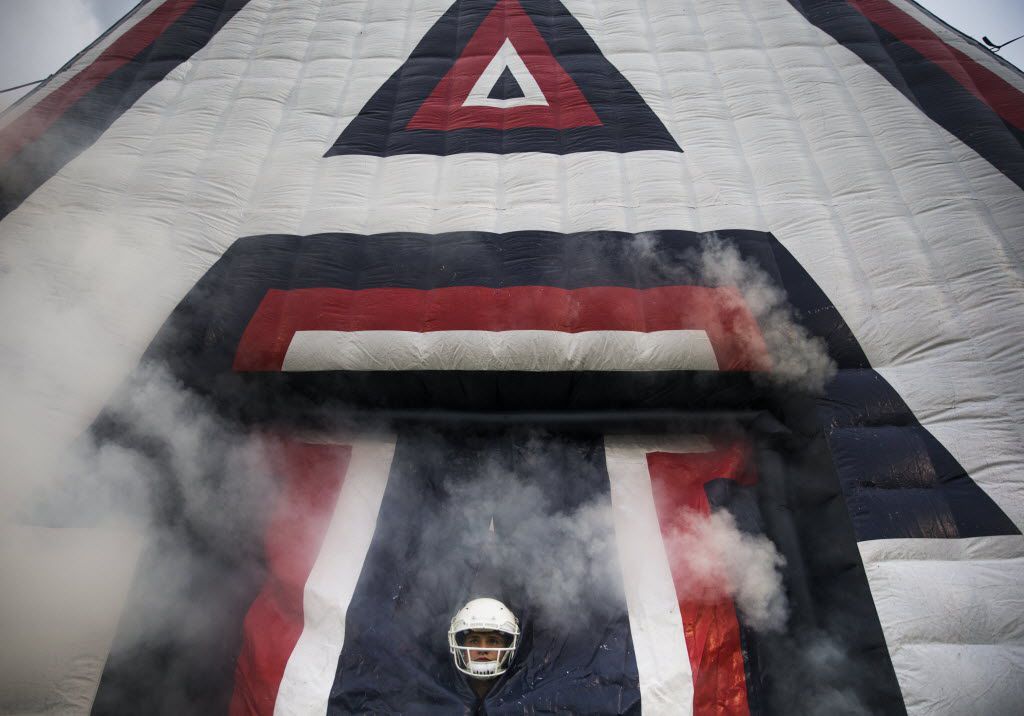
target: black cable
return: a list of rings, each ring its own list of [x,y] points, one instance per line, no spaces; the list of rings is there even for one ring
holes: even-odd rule
[[[0,93],[4,93],[37,84],[43,82],[46,78],[41,79],[37,80],[4,89],[0,90]]]
[[[1001,44],[993,43],[986,35],[982,39],[987,46],[991,48],[993,52],[997,52],[1003,47],[1024,38],[1024,35],[1021,35]]]

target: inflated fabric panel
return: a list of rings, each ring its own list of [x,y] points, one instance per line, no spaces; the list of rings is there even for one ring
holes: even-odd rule
[[[1024,79],[1012,68],[907,0],[564,0],[149,0],[0,119],[0,389],[4,396],[0,503],[16,508],[65,473],[67,447],[84,442],[156,457],[156,530],[211,558],[182,608],[200,622],[216,613],[221,630],[170,630],[145,645],[131,639],[132,614],[168,555],[146,549],[96,701],[96,712],[274,712],[415,710],[689,712],[727,703],[733,711],[1012,712],[1020,700],[1020,531],[1024,523],[1024,383],[1021,379]],[[644,509],[641,547],[661,544],[642,438],[640,430],[745,441],[759,479],[743,486],[719,474],[704,487],[709,519],[726,519],[785,558],[775,569],[788,606],[781,631],[766,630],[735,606],[731,671],[697,669],[669,565],[613,561],[618,587],[602,616],[559,634],[521,594],[514,605],[532,631],[512,674],[480,705],[416,621],[418,600],[436,600],[425,626],[440,632],[473,575],[456,563],[440,588],[414,565],[446,562],[444,544],[429,538],[432,514],[447,514],[446,478],[473,485],[484,462],[522,478],[530,432],[571,478],[529,484],[571,512],[591,496],[609,510],[595,534],[626,547],[630,510]],[[188,486],[155,436],[119,408],[154,366],[242,435],[273,434],[302,454],[352,452],[347,469],[276,468],[278,494],[236,526],[263,539],[236,551],[217,550],[230,521],[206,523],[189,513]],[[97,688],[95,658],[16,698],[42,713],[70,674],[68,704],[88,704]],[[287,514],[297,506],[324,530],[304,533]],[[785,377],[805,351],[815,356],[802,380]],[[424,458],[433,450],[451,456],[451,476]],[[377,426],[396,439],[341,432]],[[408,425],[444,425],[434,441]],[[648,620],[646,595],[670,617]],[[276,613],[280,631],[257,627]],[[378,627],[384,603],[395,621]]]
[[[1021,655],[1021,577],[1024,543],[1019,536],[978,538],[959,540],[881,540],[861,544],[861,551],[883,623],[888,625],[887,639],[894,666],[900,674],[909,714],[950,713],[975,710],[980,692],[984,710],[1013,712],[1022,701],[1021,681],[1016,676]],[[964,683],[977,684],[965,691]]]

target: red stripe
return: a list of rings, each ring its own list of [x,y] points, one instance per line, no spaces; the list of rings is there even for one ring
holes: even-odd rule
[[[351,446],[310,444],[292,441],[268,443],[274,468],[283,478],[283,491],[268,525],[265,544],[268,567],[267,581],[246,615],[243,630],[243,645],[236,665],[235,684],[230,709],[231,716],[272,714],[286,664],[303,630],[303,592],[334,510],[351,455]]]
[[[528,15],[517,0],[500,0],[480,25],[453,66],[437,85],[409,122],[406,129],[447,131],[464,128],[487,128],[506,130],[528,127],[542,127],[562,130],[586,126],[598,126],[602,123],[576,84],[560,64]],[[548,102],[548,106],[524,106],[505,108],[464,105],[473,87],[506,39],[510,40]]]
[[[245,330],[237,349],[234,365],[235,371],[279,371],[295,331],[318,330],[344,331],[387,330],[422,332],[449,330],[505,331],[510,330],[547,330],[573,333],[598,330],[651,331],[699,329],[707,332],[721,370],[767,370],[770,366],[763,336],[740,294],[735,289],[692,286],[668,286],[640,290],[622,287],[590,287],[571,290],[544,286],[519,286],[504,288],[468,286],[428,290],[389,288],[355,290],[326,288],[268,291]]]
[[[966,54],[944,42],[924,25],[902,11],[886,0],[846,0],[872,22],[886,30],[940,68],[973,95],[991,108],[1005,120],[1019,129],[1024,129],[1024,94],[1016,88]]]
[[[749,710],[739,624],[732,599],[718,597],[721,588],[709,584],[707,599],[681,598],[679,604],[693,677],[694,689],[693,713],[698,716],[711,714],[735,716],[748,715]],[[682,511],[692,511],[707,516],[711,511],[703,486],[708,480],[725,477],[749,485],[756,477],[746,468],[745,449],[737,446],[708,453],[648,453],[647,458],[662,536],[668,541],[679,527],[677,516]],[[673,580],[678,594],[694,595],[693,576],[670,558]]]
[[[193,6],[197,0],[167,0],[161,6],[118,38],[97,57],[91,64],[29,109],[16,119],[0,133],[0,163],[5,162],[26,145],[38,138],[78,100],[117,70],[132,61],[176,20]]]

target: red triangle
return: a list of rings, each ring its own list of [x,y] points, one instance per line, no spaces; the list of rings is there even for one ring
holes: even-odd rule
[[[433,130],[446,131],[470,128],[507,130],[532,127],[562,130],[588,126],[598,126],[602,123],[577,85],[555,58],[547,44],[518,0],[499,0],[472,37],[459,58],[426,99],[406,126],[407,130]],[[547,100],[548,106],[524,106],[504,108],[481,106],[463,106],[476,82],[504,43],[506,38],[510,40]]]

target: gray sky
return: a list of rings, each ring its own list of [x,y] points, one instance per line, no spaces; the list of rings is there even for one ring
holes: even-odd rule
[[[0,0],[0,89],[45,77],[56,70],[95,39],[107,28],[137,4],[137,0]],[[1015,0],[922,0],[921,4],[953,26],[978,39],[985,35],[998,44],[1024,33],[1024,1]],[[1000,51],[1002,57],[1024,68],[1024,39]],[[0,94],[0,110],[6,108],[27,90]]]
[[[138,0],[0,0],[0,90],[9,87],[48,76],[92,42],[110,26],[137,4]],[[0,95],[0,110],[7,107],[30,88]]]

